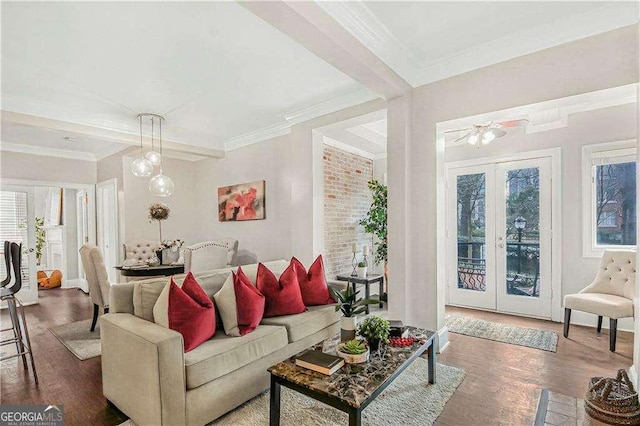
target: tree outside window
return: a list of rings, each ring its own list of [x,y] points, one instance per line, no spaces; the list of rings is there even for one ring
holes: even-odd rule
[[[594,179],[596,196],[596,211],[597,245],[614,245],[631,246],[636,245],[636,162],[626,162],[625,163],[609,164],[595,166],[595,175]]]

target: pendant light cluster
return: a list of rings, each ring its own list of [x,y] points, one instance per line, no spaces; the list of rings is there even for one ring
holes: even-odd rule
[[[161,197],[166,197],[171,195],[175,189],[175,185],[171,178],[163,174],[162,164],[163,160],[162,155],[162,123],[165,119],[157,114],[147,113],[138,114],[140,133],[140,157],[133,161],[131,165],[131,170],[134,175],[138,177],[149,177],[153,175],[155,167],[159,167],[159,172],[149,180],[149,190],[153,195]],[[143,121],[148,119],[150,123],[151,150],[144,154],[143,145]],[[158,128],[159,142],[159,151],[156,152],[154,132],[156,127]]]

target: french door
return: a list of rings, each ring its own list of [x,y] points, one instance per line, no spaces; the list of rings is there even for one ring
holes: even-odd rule
[[[34,192],[32,187],[7,185],[1,185],[0,190],[0,245],[6,240],[22,244],[22,259],[20,271],[22,278],[22,286],[17,295],[24,304],[37,303],[38,295],[38,290],[36,268],[36,255],[35,251],[36,243],[35,215],[34,206]],[[0,269],[2,280],[6,275],[4,256],[7,254],[3,252],[3,257],[0,263]]]
[[[451,304],[547,318],[551,318],[552,275],[551,271],[552,247],[551,212],[551,157],[538,158],[449,169],[447,180],[447,215],[448,219],[447,242],[447,276]]]

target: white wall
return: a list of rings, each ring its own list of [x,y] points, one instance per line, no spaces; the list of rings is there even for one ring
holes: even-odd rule
[[[569,43],[487,67],[414,89],[404,102],[411,102],[411,116],[409,120],[403,113],[403,100],[397,99],[389,102],[388,116],[389,170],[388,174],[390,205],[411,205],[411,212],[391,207],[389,212],[390,300],[390,314],[413,324],[439,330],[444,328],[444,291],[438,288],[444,281],[438,266],[438,240],[444,240],[444,231],[435,215],[444,189],[441,185],[444,153],[438,146],[436,138],[436,124],[445,121],[569,96],[638,82],[638,25]],[[408,143],[405,135],[407,125],[411,133]],[[422,196],[408,198],[406,192]]]
[[[64,188],[63,193],[64,205],[63,209],[64,217],[66,255],[66,280],[74,280],[78,278],[78,256],[77,229],[76,190]]]
[[[381,183],[386,185],[387,169],[387,157],[379,159],[375,159],[373,163],[373,178]]]
[[[526,135],[524,128],[510,130],[508,135],[478,149],[466,144],[445,148],[445,161],[457,161],[496,156],[557,147],[562,147],[562,200],[561,204],[562,220],[562,295],[577,293],[594,279],[599,259],[583,257],[582,212],[582,147],[586,145],[636,138],[637,126],[637,108],[634,103],[621,106],[569,115],[568,127]],[[594,316],[575,312],[572,317],[572,322],[594,325]],[[618,328],[632,330],[633,326],[630,319],[620,321]]]
[[[0,151],[0,175],[2,179],[21,179],[37,181],[63,182],[67,183],[96,184],[96,162],[36,155],[4,151]]]
[[[153,196],[148,188],[150,178],[135,177],[130,171],[130,164],[136,157],[123,157],[123,198],[124,224],[125,228],[124,241],[129,241],[139,239],[148,239],[159,240],[159,227],[156,221],[150,223],[148,219],[148,207],[157,201],[166,204],[170,207],[170,217],[162,223],[162,239],[168,239],[179,238],[185,240],[186,244],[202,241],[201,232],[198,225],[200,217],[204,214],[198,207],[200,192],[206,183],[202,181],[196,180],[197,163],[169,158],[164,158],[164,174],[172,178],[175,184],[175,190],[171,196],[164,198]]]

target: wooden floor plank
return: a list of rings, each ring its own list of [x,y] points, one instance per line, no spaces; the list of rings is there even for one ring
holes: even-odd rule
[[[598,375],[614,376],[618,368],[628,368],[632,362],[632,333],[619,332],[616,354],[608,351],[608,331],[598,336],[593,328],[572,326],[569,340],[562,338],[562,324],[526,318],[457,308],[447,308],[448,313],[474,316],[486,320],[554,331],[560,335],[557,353],[548,352],[450,333],[450,344],[447,350],[439,356],[439,362],[464,369],[467,375],[436,423],[440,425],[531,425],[534,421],[540,389],[547,388],[554,392],[580,398],[584,396],[590,377]],[[58,289],[40,292],[40,304],[25,308],[40,380],[40,384],[36,387],[29,372],[25,372],[17,359],[2,362],[0,381],[0,404],[36,403],[65,405],[66,425],[117,425],[127,418],[105,402],[102,392],[100,357],[81,361],[68,351],[47,328],[54,326],[91,318],[92,306],[88,296],[75,289]],[[7,318],[4,310],[0,316],[4,328]]]

